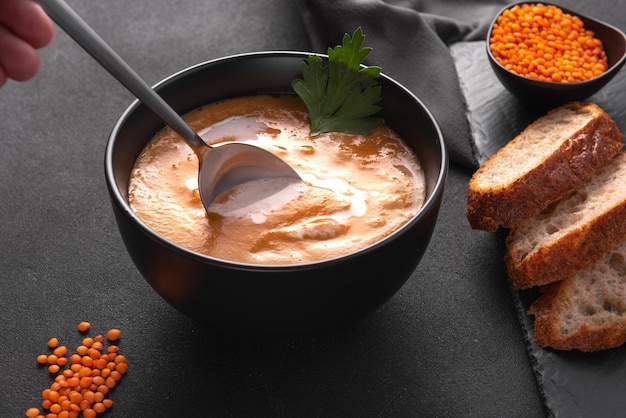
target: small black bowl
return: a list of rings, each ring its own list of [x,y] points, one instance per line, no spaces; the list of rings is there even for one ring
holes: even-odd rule
[[[193,252],[169,241],[155,232],[133,213],[128,202],[128,186],[130,173],[136,158],[152,137],[163,127],[163,123],[143,104],[135,102],[123,113],[110,134],[105,157],[105,176],[119,230],[128,251],[137,268],[157,293],[178,310],[220,332],[244,338],[281,338],[321,334],[345,325],[374,310],[386,301],[412,276],[430,241],[437,219],[448,170],[448,157],[441,132],[434,118],[418,98],[392,79],[381,75],[383,115],[388,125],[401,135],[418,156],[424,169],[427,186],[426,200],[420,211],[400,229],[378,242],[353,253],[323,261],[290,265],[257,265],[227,261]],[[209,103],[233,97],[258,94],[293,94],[291,84],[295,77],[301,77],[301,63],[310,54],[301,52],[262,52],[238,55],[203,63],[180,72],[159,83],[155,88],[176,111],[183,114]]]
[[[486,42],[488,59],[497,77],[503,85],[509,91],[521,101],[547,108],[557,106],[572,101],[581,101],[596,93],[608,83],[619,71],[626,61],[626,37],[623,32],[613,26],[562,7],[555,4],[541,1],[540,4],[557,6],[564,12],[580,18],[585,28],[594,32],[596,38],[602,41],[608,63],[608,69],[602,74],[590,80],[570,83],[562,83],[536,80],[513,73],[500,64],[490,50],[490,41],[493,28],[499,16],[505,11],[517,5],[528,4],[536,4],[538,1],[525,1],[511,4],[502,9],[495,17],[490,27]]]

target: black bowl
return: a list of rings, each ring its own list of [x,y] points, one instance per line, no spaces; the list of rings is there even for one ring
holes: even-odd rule
[[[495,17],[488,32],[486,41],[488,59],[497,77],[507,90],[523,102],[546,108],[557,106],[572,101],[582,101],[599,91],[617,74],[626,61],[626,37],[623,32],[613,26],[549,2],[540,2],[541,4],[558,6],[564,12],[580,18],[585,28],[594,32],[596,38],[602,41],[608,63],[608,69],[602,74],[590,80],[570,83],[563,83],[543,81],[529,78],[513,73],[500,64],[490,50],[490,40],[494,24],[500,15],[505,11],[517,5],[538,3],[535,1],[525,1],[511,4],[502,9]]]
[[[437,218],[448,170],[448,157],[440,130],[432,115],[414,95],[393,80],[383,75],[380,80],[383,93],[383,116],[388,124],[402,136],[419,157],[424,168],[427,185],[427,198],[423,207],[405,226],[380,242],[353,253],[324,261],[291,265],[255,265],[222,260],[196,253],[171,242],[156,233],[138,218],[129,207],[127,192],[130,172],[135,160],[150,139],[163,127],[163,123],[143,104],[135,102],[122,115],[113,129],[107,145],[105,164],[106,180],[119,230],[129,253],[137,268],[159,295],[181,312],[217,331],[247,338],[268,337],[272,338],[322,334],[347,324],[374,310],[390,298],[414,272],[430,241]],[[293,93],[290,82],[301,74],[301,63],[310,54],[301,52],[264,52],[232,56],[200,64],[180,72],[160,82],[154,87],[176,111],[183,114],[209,103],[233,97],[266,93]]]

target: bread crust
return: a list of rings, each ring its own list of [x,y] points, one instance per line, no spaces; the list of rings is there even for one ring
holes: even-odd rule
[[[593,119],[562,144],[557,151],[545,157],[542,162],[510,184],[486,189],[480,186],[481,177],[489,174],[496,159],[501,158],[500,153],[496,153],[485,162],[471,178],[468,186],[466,215],[472,229],[494,231],[501,227],[510,228],[522,221],[541,212],[551,203],[559,199],[569,190],[579,185],[591,177],[595,169],[604,164],[618,154],[622,148],[622,134],[614,121],[597,104],[574,102],[553,110],[545,116],[549,117],[565,107],[575,110],[585,107],[592,110],[595,115]],[[504,147],[524,140],[524,133],[535,128],[536,121]]]
[[[626,239],[626,200],[620,205],[599,216],[590,224],[582,225],[561,238],[543,246],[529,256],[525,257],[517,252],[512,242],[515,238],[514,231],[509,234],[505,241],[507,247],[504,258],[508,273],[516,289],[523,289],[535,286],[541,286],[561,280],[584,268],[589,267]]]
[[[548,285],[542,288],[542,293],[530,306],[528,314],[534,316],[534,339],[538,345],[544,348],[549,347],[559,350],[578,350],[584,352],[590,352],[618,347],[626,343],[626,318],[621,312],[611,313],[609,318],[599,325],[592,325],[591,320],[580,322],[574,329],[564,331],[561,326],[565,316],[583,315],[584,307],[576,305],[573,299],[575,292],[585,292],[580,283],[577,283],[576,278],[570,277],[559,282]],[[590,312],[586,314],[590,317],[598,313]],[[582,280],[586,287],[589,281]],[[571,311],[576,308],[576,312]]]

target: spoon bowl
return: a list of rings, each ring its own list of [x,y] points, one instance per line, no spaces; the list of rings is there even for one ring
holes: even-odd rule
[[[296,171],[281,159],[269,151],[248,144],[238,143],[227,143],[215,147],[208,144],[188,125],[178,113],[135,73],[133,69],[90,27],[63,0],[39,0],[40,4],[54,21],[84,49],[143,103],[147,106],[187,142],[199,159],[198,183],[201,200],[207,212],[211,203],[220,193],[247,182],[279,177],[286,177],[297,181],[301,179]]]
[[[280,177],[286,177],[291,178],[295,181],[301,181],[299,177],[292,168],[270,152],[246,143],[229,143],[210,148],[203,158],[207,159],[207,153],[210,164],[203,164],[203,160],[200,160],[199,176],[198,180],[199,192],[203,202],[212,202],[218,195],[238,185],[249,182]],[[209,209],[205,203],[205,209]]]

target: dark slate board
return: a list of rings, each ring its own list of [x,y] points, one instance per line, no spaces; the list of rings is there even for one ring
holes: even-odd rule
[[[536,295],[533,291],[519,292],[511,289],[518,312],[519,319],[527,340],[527,347],[548,412],[556,417],[614,417],[626,415],[626,346],[598,353],[562,352],[541,348],[533,342],[533,318],[525,314]],[[485,42],[457,43],[452,50],[469,111],[468,116],[477,151],[482,161],[495,152],[531,122],[543,113],[519,102],[499,84],[486,59]],[[586,100],[597,103],[614,118],[622,131],[626,133],[626,70],[622,70],[602,91]]]

